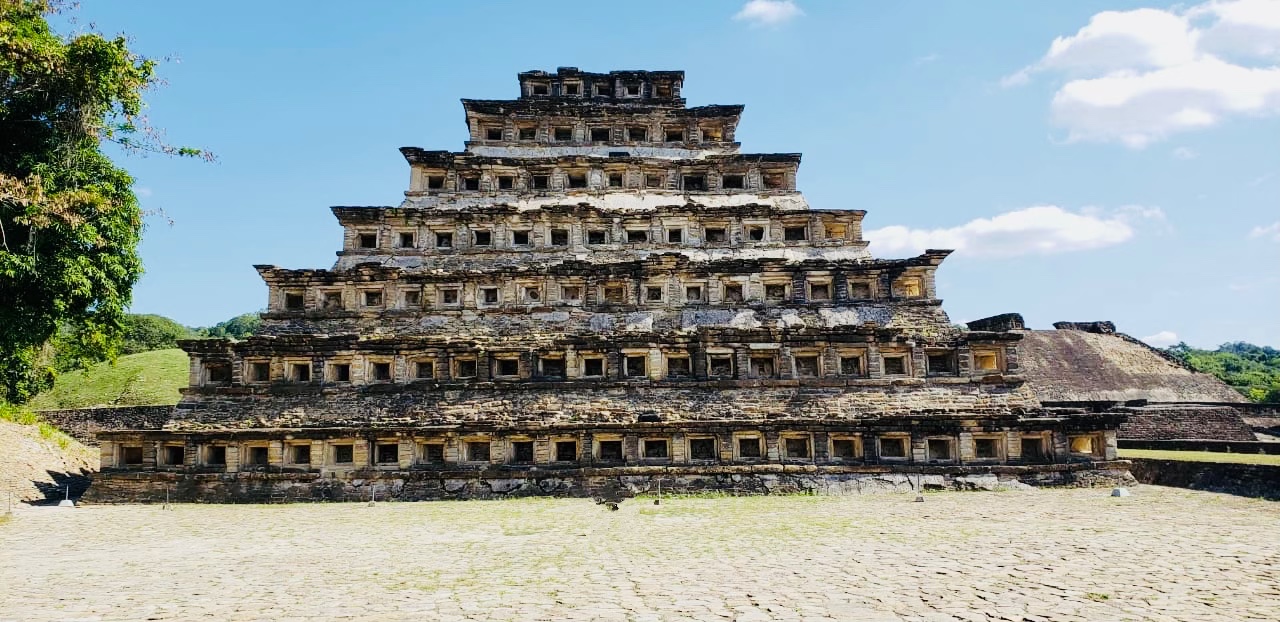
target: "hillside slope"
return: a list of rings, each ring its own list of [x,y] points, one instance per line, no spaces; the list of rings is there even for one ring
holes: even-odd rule
[[[1021,371],[1040,400],[1052,402],[1148,400],[1154,402],[1244,402],[1244,397],[1212,375],[1193,372],[1137,340],[1119,334],[1065,328],[1061,329],[1025,331],[1019,350]]]
[[[89,368],[60,375],[52,389],[37,396],[27,406],[32,409],[41,410],[106,406],[176,404],[180,396],[177,390],[188,385],[188,358],[181,349],[166,349],[139,353],[119,357],[115,363],[100,363]]]
[[[8,494],[12,492],[14,502],[44,500],[56,501],[62,498],[62,487],[69,484],[72,498],[77,498],[88,485],[88,472],[98,470],[99,451],[46,428],[44,432],[39,425],[24,425],[0,418],[0,504],[8,503]],[[0,511],[7,508],[1,504]]]

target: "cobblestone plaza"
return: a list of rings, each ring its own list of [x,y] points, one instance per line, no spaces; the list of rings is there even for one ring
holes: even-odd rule
[[[424,503],[244,505],[108,506],[20,508],[0,530],[0,619],[7,620],[727,620],[868,620],[882,621],[1005,620],[1275,620],[1280,609],[1280,506],[1273,502],[1142,485],[1129,498],[1112,498],[1099,489],[927,494],[921,504],[912,495],[728,497],[629,500],[615,513],[578,498]]]

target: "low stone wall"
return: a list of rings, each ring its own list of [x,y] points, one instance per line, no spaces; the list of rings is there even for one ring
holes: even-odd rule
[[[1128,420],[1120,426],[1120,439],[1151,440],[1203,439],[1227,441],[1254,441],[1255,436],[1250,426],[1241,418],[1245,411],[1235,405],[1161,404],[1127,409]]]
[[[1145,459],[1132,459],[1132,474],[1140,483],[1226,493],[1243,496],[1280,500],[1280,466]]]
[[[38,411],[38,415],[46,421],[62,430],[83,444],[90,446],[98,446],[97,436],[97,432],[119,430],[162,429],[170,419],[174,411],[174,406],[170,405],[109,407]]]
[[[1153,441],[1120,439],[1117,446],[1122,449],[1138,449],[1180,451],[1194,451],[1226,453],[1280,455],[1280,442],[1268,441],[1229,441],[1207,440],[1159,440]]]
[[[950,467],[892,466],[832,467],[809,465],[763,465],[708,467],[635,467],[531,470],[491,469],[480,471],[360,471],[340,476],[323,476],[317,473],[233,473],[201,474],[166,472],[101,472],[93,476],[93,483],[81,501],[92,503],[157,503],[161,502],[246,503],[325,501],[484,499],[536,496],[587,497],[617,493],[628,496],[640,493],[677,493],[774,494],[803,493],[838,495],[926,490],[992,490],[1019,489],[1031,486],[1112,486],[1133,484],[1126,461],[1025,466],[954,466]]]
[[[1264,439],[1271,438],[1280,438],[1280,415],[1272,416],[1247,416],[1243,417],[1243,421],[1251,427],[1257,437]]]
[[[1236,405],[1242,412],[1245,417],[1251,417],[1280,419],[1280,403],[1246,403]]]

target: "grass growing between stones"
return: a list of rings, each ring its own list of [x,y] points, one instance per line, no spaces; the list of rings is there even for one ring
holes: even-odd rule
[[[1119,457],[1123,459],[1131,458],[1204,462],[1270,465],[1280,465],[1280,455],[1210,452],[1135,449],[1119,449]]]

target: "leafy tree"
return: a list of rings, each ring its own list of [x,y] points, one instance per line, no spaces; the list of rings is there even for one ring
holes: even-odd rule
[[[87,360],[109,358],[118,351],[133,286],[143,269],[136,251],[144,220],[132,187],[133,179],[101,153],[102,141],[112,141],[128,149],[209,157],[204,151],[165,146],[141,118],[143,92],[155,84],[154,62],[130,52],[123,37],[110,39],[93,32],[63,38],[52,31],[45,17],[59,9],[48,0],[0,0],[0,301],[0,399],[19,403],[52,384],[55,369],[46,344],[68,324],[66,351]]]
[[[149,314],[131,314],[126,317],[124,339],[120,352],[126,354],[173,348],[177,348],[177,340],[195,336],[192,330],[164,316]]]
[[[1165,351],[1176,358],[1184,362],[1184,363],[1188,361],[1188,357],[1193,349],[1187,344],[1181,341],[1177,344],[1166,348]]]
[[[1260,401],[1264,403],[1280,403],[1280,386],[1274,386],[1267,391]]]
[[[226,338],[243,339],[256,333],[260,326],[261,319],[258,313],[245,313],[210,327],[198,329],[200,336],[216,338]]]
[[[1197,371],[1213,374],[1253,402],[1280,403],[1280,350],[1264,346],[1258,346],[1243,342],[1226,343],[1214,351],[1193,349],[1182,342],[1165,350]]]

